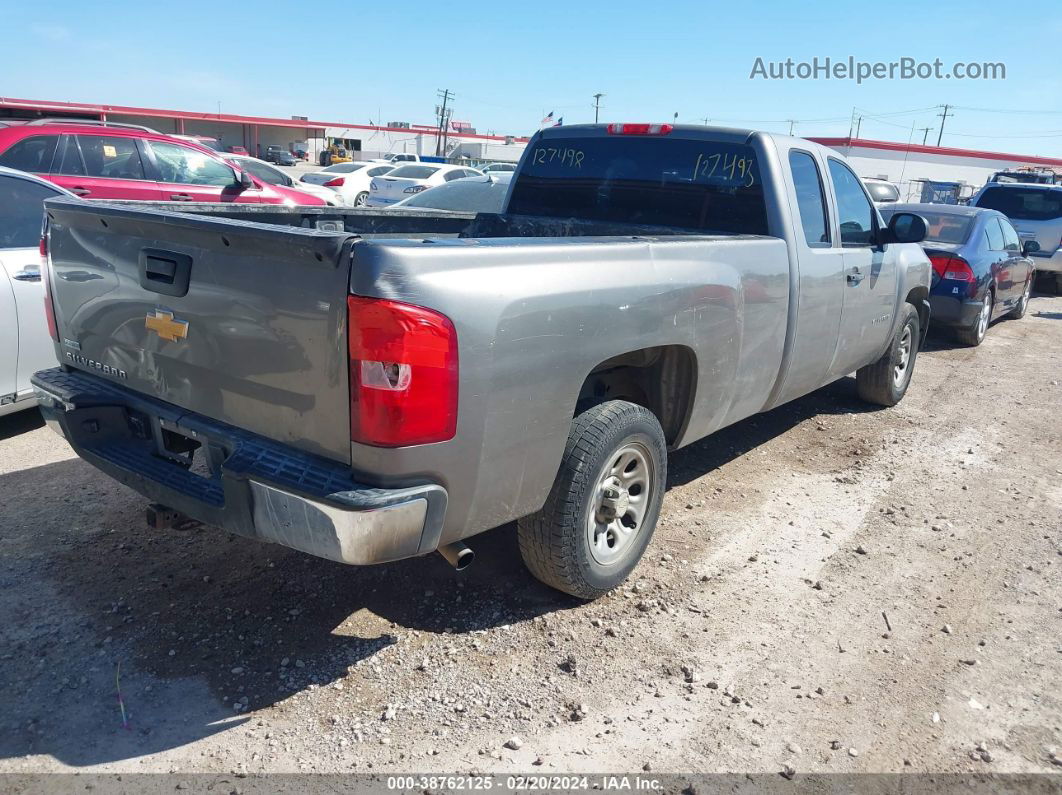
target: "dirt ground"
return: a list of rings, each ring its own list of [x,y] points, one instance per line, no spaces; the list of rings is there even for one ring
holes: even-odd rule
[[[0,748],[0,772],[512,771],[983,772],[1062,772],[1062,297],[1036,296],[1025,320],[996,322],[982,348],[966,350],[934,335],[919,358],[910,393],[896,409],[872,410],[857,399],[852,378],[722,432],[671,456],[671,486],[656,536],[629,586],[593,604],[577,603],[538,584],[522,569],[511,524],[476,538],[477,563],[458,575],[437,556],[358,570],[209,530],[153,532],[142,522],[145,500],[82,463],[33,411],[0,421]]]

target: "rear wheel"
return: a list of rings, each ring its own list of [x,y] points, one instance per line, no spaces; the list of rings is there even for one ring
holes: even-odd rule
[[[865,401],[884,406],[894,406],[903,398],[909,386],[917,356],[920,337],[920,321],[914,306],[905,303],[901,311],[900,324],[889,348],[879,360],[857,370],[857,387],[860,397]]]
[[[954,332],[956,339],[963,344],[974,347],[978,346],[983,342],[990,324],[994,305],[994,296],[991,290],[987,290],[984,299],[981,311],[969,326],[956,328]]]
[[[648,409],[629,402],[614,400],[589,408],[574,419],[557,478],[541,511],[518,521],[518,537],[522,558],[533,575],[548,585],[582,599],[597,599],[622,583],[638,563],[653,534],[659,516],[667,475],[666,441],[657,418]]]
[[[1027,312],[1030,301],[1033,284],[1035,276],[1031,275],[1026,284],[1022,295],[1018,303],[1015,307],[1007,316],[1012,319],[1020,319],[1024,317]]]
[[[354,206],[358,207],[365,206],[367,201],[368,196],[368,192],[362,191],[357,194],[354,202]]]

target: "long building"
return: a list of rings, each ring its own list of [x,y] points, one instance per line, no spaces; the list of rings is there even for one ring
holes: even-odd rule
[[[268,145],[279,145],[287,149],[303,148],[315,161],[320,151],[335,140],[353,152],[357,160],[398,152],[433,155],[443,147],[448,158],[466,158],[473,163],[489,161],[518,161],[529,138],[471,132],[460,122],[440,140],[439,130],[433,126],[399,122],[383,125],[357,124],[311,120],[305,117],[276,118],[84,103],[31,100],[0,97],[0,120],[50,117],[90,119],[144,125],[167,133],[205,136],[217,139],[223,146],[240,145],[252,153],[264,151]],[[952,201],[968,197],[996,171],[1024,168],[1047,168],[1062,172],[1062,159],[844,137],[818,137],[810,139],[833,148],[847,156],[860,176],[882,178],[898,184],[904,201]]]
[[[430,155],[445,146],[447,156],[465,154],[471,159],[517,161],[528,139],[520,136],[487,135],[460,129],[449,129],[441,139],[437,127],[400,122],[387,125],[357,124],[321,121],[295,116],[289,119],[99,104],[32,100],[0,97],[0,119],[67,118],[88,119],[146,126],[164,133],[200,136],[216,139],[224,147],[234,145],[243,146],[252,154],[265,151],[270,144],[292,150],[302,148],[315,161],[320,151],[336,140],[352,152],[358,160],[397,152]],[[489,152],[489,157],[475,153]]]
[[[885,179],[899,185],[901,201],[929,201],[953,203],[955,199],[967,198],[985,183],[995,172],[1025,168],[1054,170],[1062,174],[1062,160],[1033,155],[1010,154],[966,149],[909,144],[844,137],[840,138],[811,138],[811,140],[834,149],[845,155],[859,176]]]

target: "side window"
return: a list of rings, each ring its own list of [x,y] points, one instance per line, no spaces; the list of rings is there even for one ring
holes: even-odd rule
[[[994,218],[989,218],[985,224],[985,228],[989,250],[994,251],[1004,251],[1004,246],[1003,236],[998,221]]]
[[[154,154],[160,174],[160,181],[167,183],[220,186],[226,187],[235,184],[235,175],[232,169],[209,155],[180,145],[154,141],[150,141],[149,146]]]
[[[448,172],[444,175],[444,180],[448,182],[457,179],[464,177],[465,173],[461,170],[456,170]]]
[[[42,217],[43,213],[42,203],[44,199],[59,195],[58,191],[25,179],[7,176],[0,176],[0,216],[5,220],[0,226],[0,249],[9,248],[33,248],[38,246],[41,238]]]
[[[53,166],[53,172],[63,175],[82,176],[86,174],[85,167],[76,135],[64,135],[59,150],[56,160],[57,165]]]
[[[238,161],[243,170],[260,180],[268,184],[279,185],[285,185],[285,175],[279,174],[273,169],[261,163],[252,160]]]
[[[116,179],[142,180],[146,179],[135,139],[126,137],[78,135],[78,139],[84,164],[85,176]]]
[[[49,173],[59,137],[55,135],[42,135],[29,137],[15,143],[0,156],[0,165],[32,173],[45,174]]]
[[[791,149],[789,159],[798,206],[799,216],[806,242],[809,247],[827,247],[830,243],[824,194],[819,169],[813,157],[808,153]]]
[[[1009,252],[1020,252],[1021,246],[1018,235],[1010,222],[1004,219],[997,219],[1002,230],[1004,249]]]
[[[831,158],[828,163],[837,198],[838,214],[842,246],[871,246],[874,242],[874,210],[858,179],[850,169],[840,162]]]
[[[367,172],[370,177],[385,174],[392,170],[392,167],[388,166],[383,166],[371,169]]]

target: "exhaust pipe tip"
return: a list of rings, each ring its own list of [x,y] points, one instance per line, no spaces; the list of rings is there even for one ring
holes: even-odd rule
[[[461,571],[467,568],[473,561],[475,557],[474,551],[462,542],[458,541],[450,544],[444,545],[438,548],[438,551],[455,570]]]

